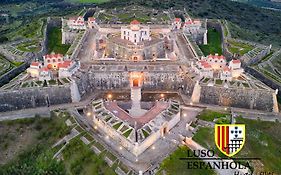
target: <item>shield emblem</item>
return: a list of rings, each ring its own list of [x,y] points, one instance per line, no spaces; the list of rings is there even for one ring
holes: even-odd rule
[[[224,154],[229,157],[231,157],[238,153],[243,147],[245,142],[245,125],[243,124],[216,124],[215,127],[215,141],[216,145],[220,151]]]

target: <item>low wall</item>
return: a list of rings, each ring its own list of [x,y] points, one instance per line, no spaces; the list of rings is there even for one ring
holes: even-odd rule
[[[16,68],[15,68],[1,76],[0,79],[0,87],[8,83],[14,78],[21,73],[27,69],[28,66],[29,68],[29,64],[27,63],[25,63],[20,66]]]
[[[254,89],[246,89],[236,88],[238,89],[230,88],[219,87],[209,86],[201,86],[200,103],[204,103],[224,106],[228,106],[241,108],[254,109],[259,110],[268,111],[272,112],[274,104],[273,99],[273,91],[260,90]]]
[[[41,107],[60,104],[67,103],[72,103],[70,87],[68,86],[66,87],[62,86],[60,87],[35,88],[25,89],[24,89],[12,91],[13,90],[7,91],[0,91],[0,112],[10,111],[15,110],[19,110],[29,108]]]
[[[279,92],[281,92],[281,85],[280,85],[277,83],[268,78],[264,75],[256,70],[250,67],[246,67],[245,69],[245,73],[246,72],[250,74],[265,84],[271,88],[275,90],[276,89],[278,89]],[[278,93],[277,97],[278,96],[280,99],[281,97],[281,93]]]

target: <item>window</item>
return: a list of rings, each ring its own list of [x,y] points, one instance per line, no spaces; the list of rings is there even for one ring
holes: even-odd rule
[[[126,31],[124,31],[124,35],[126,35]]]
[[[135,38],[137,37],[136,33],[135,36],[134,34]]]

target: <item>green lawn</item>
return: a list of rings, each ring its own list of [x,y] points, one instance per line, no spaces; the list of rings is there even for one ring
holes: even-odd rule
[[[115,173],[106,163],[103,158],[102,155],[98,156],[91,150],[89,146],[86,145],[77,137],[70,142],[68,146],[64,149],[63,154],[64,162],[67,175],[68,174],[77,175],[81,174],[82,175],[92,175],[97,174],[110,175],[114,175]]]
[[[234,41],[235,40],[228,40],[227,42],[229,43],[229,47],[228,48],[231,53],[236,54],[243,55],[252,50],[253,48],[254,50],[254,47],[248,44]]]
[[[55,52],[55,53],[66,54],[66,53],[68,50],[70,46],[70,45],[65,44],[61,44],[62,42],[62,35],[61,31],[59,27],[53,27],[55,28],[51,28],[48,35],[48,53]]]
[[[261,171],[270,171],[275,173],[273,174],[281,174],[281,146],[280,148],[281,142],[281,124],[276,122],[269,122],[254,120],[239,118],[237,118],[237,123],[246,124],[246,141],[243,149],[236,155],[233,157],[256,157],[261,158],[261,163],[265,166],[259,166],[261,165],[253,162],[252,161],[250,165],[256,170]],[[198,143],[207,148],[215,150],[215,152],[219,154],[219,156],[224,157],[224,155],[216,148],[214,140],[214,128],[200,128],[193,138]]]
[[[218,53],[220,55],[222,54],[221,39],[220,33],[217,30],[213,29],[208,29],[208,34],[207,36],[208,40],[208,44],[206,45],[201,45],[199,46],[205,56],[210,55],[208,54],[213,54]]]
[[[181,146],[173,153],[168,157],[161,163],[159,173],[158,171],[157,175],[162,175],[163,171],[165,171],[167,175],[211,175],[216,173],[212,170],[198,169],[188,169],[187,164],[187,160],[180,160],[180,158],[184,158],[188,157],[187,150],[188,152],[189,148],[185,146]],[[202,161],[201,159],[200,162]]]
[[[69,133],[70,129],[64,123],[67,118],[63,118],[59,117],[52,113],[52,118],[39,118],[23,119],[14,121],[0,122],[0,128],[3,127],[10,128],[6,131],[9,134],[14,134],[13,139],[8,145],[6,149],[9,149],[10,146],[14,148],[13,144],[21,144],[22,150],[21,147],[18,151],[12,150],[17,152],[12,160],[3,165],[0,165],[0,174],[58,174],[56,175],[64,174],[64,167],[62,163],[52,159],[54,152],[50,149],[51,145],[55,143],[58,139]],[[20,137],[24,135],[30,139],[25,139],[24,141],[20,141]],[[6,143],[7,139],[2,140],[0,135],[0,143]],[[1,148],[0,151],[5,151],[5,149]],[[6,133],[2,132],[1,135]]]
[[[227,117],[225,116],[229,114],[226,112],[218,112],[210,110],[206,110],[208,109],[204,110],[196,117],[199,119],[212,122],[212,120],[213,122],[215,118],[222,118]]]

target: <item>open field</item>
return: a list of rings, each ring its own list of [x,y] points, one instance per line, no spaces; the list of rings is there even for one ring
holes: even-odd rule
[[[61,44],[62,35],[61,31],[59,27],[55,27],[51,29],[50,30],[48,36],[48,53],[54,52],[56,53],[65,54],[68,50],[70,46],[70,45],[65,44]]]
[[[229,45],[228,48],[231,53],[240,55],[241,56],[253,49],[254,49],[254,47],[248,44],[234,41],[235,40],[229,40],[227,41]]]
[[[102,155],[97,155],[91,150],[89,146],[85,145],[78,137],[74,139],[73,139],[70,143],[63,151],[64,164],[66,169],[66,174],[71,174],[80,175],[78,174],[85,175],[101,174],[106,175],[113,175],[115,174],[114,170],[109,167],[103,159]]]
[[[54,154],[50,149],[51,145],[55,143],[58,139],[69,133],[69,129],[64,122],[69,116],[58,116],[52,112],[51,118],[39,118],[39,117],[27,119],[23,119],[14,121],[0,122],[1,135],[0,154],[5,158],[0,160],[3,165],[0,168],[0,174],[41,174],[43,171],[46,174],[64,174],[64,167],[62,163],[57,161],[52,158]]]
[[[206,45],[201,45],[199,46],[202,51],[204,54],[206,56],[210,54],[214,54],[218,53],[220,55],[222,54],[221,39],[220,33],[217,30],[213,29],[208,29],[208,44]]]
[[[212,170],[206,169],[208,170],[202,169],[188,169],[186,160],[180,160],[180,158],[184,158],[188,157],[187,150],[188,152],[189,148],[185,146],[180,146],[176,151],[169,156],[161,163],[159,173],[158,171],[157,175],[162,175],[164,171],[165,173],[163,174],[172,175],[211,175],[216,173]]]
[[[197,117],[197,118],[205,121],[214,122],[218,124],[226,123],[230,123],[230,113],[226,112],[228,111],[219,112],[208,110],[202,110],[204,111],[200,112],[198,116]]]
[[[281,174],[281,166],[280,168],[281,160],[280,158],[281,154],[281,150],[280,146],[281,142],[281,124],[276,122],[268,122],[256,120],[243,119],[242,117],[237,118],[237,123],[246,124],[246,141],[243,149],[236,155],[233,157],[257,157],[262,159],[259,161],[252,161],[250,164],[255,172],[267,171],[274,172],[274,174]],[[207,148],[212,149],[221,157],[225,157],[217,148],[215,145],[214,136],[214,128],[200,128],[193,138],[197,142],[203,146]]]

